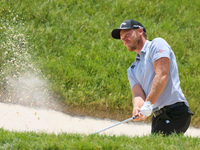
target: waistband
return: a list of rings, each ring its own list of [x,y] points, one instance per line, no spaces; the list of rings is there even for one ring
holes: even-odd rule
[[[177,103],[167,106],[164,107],[158,110],[156,108],[153,112],[154,117],[156,117],[160,115],[166,111],[168,110],[176,107],[185,105],[185,103],[183,102],[177,102]]]

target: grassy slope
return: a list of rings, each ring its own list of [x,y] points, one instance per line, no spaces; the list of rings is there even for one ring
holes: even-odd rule
[[[1,25],[3,26],[6,20],[10,21],[15,17],[17,22],[12,22],[12,26],[18,28],[21,33],[27,35],[29,43],[32,47],[29,52],[33,55],[33,59],[37,62],[45,76],[53,83],[53,91],[60,96],[61,101],[63,101],[69,106],[81,109],[81,110],[93,114],[95,110],[103,111],[108,115],[109,111],[114,113],[117,120],[117,118],[130,116],[132,107],[131,100],[131,93],[128,81],[126,75],[126,70],[134,59],[135,53],[128,53],[121,41],[117,41],[111,38],[110,34],[113,28],[119,27],[120,23],[126,19],[134,19],[139,21],[146,27],[149,41],[156,37],[162,37],[168,41],[176,55],[179,68],[181,84],[183,90],[195,115],[192,122],[196,126],[200,120],[198,107],[200,103],[198,100],[199,95],[199,83],[200,75],[199,65],[200,57],[199,53],[200,41],[199,35],[200,29],[199,25],[200,23],[199,18],[200,4],[199,0],[185,1],[187,0],[170,0],[166,2],[159,0],[154,0],[147,3],[145,0],[136,1],[110,0],[84,0],[80,1],[72,0],[65,1],[61,0],[43,1],[12,1],[2,0],[0,4]],[[25,27],[21,28],[19,22],[25,23]],[[0,38],[4,39],[2,34]],[[0,32],[3,33],[3,28]]]

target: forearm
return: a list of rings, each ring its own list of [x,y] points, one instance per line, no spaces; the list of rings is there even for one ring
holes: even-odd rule
[[[154,78],[152,85],[151,90],[145,101],[150,101],[152,105],[153,104],[154,104],[160,95],[163,91],[167,83],[168,77],[168,75],[156,75]]]
[[[133,105],[133,111],[132,115],[134,116],[138,116],[141,108],[143,105],[145,100],[146,99],[139,96],[136,97],[133,97],[133,101],[132,99]],[[138,117],[133,121],[139,121],[142,119]]]
[[[133,97],[132,101],[133,103],[133,107],[137,107],[141,108],[143,105],[145,100],[146,99],[139,96],[135,96],[137,97]]]
[[[146,98],[146,96],[143,90],[139,84],[135,84],[137,85],[133,86],[132,91],[132,95],[133,97],[132,98],[133,106],[137,106],[140,107],[142,106]]]

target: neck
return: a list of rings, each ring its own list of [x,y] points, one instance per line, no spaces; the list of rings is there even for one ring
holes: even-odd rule
[[[139,56],[140,52],[142,49],[146,41],[147,40],[143,37],[142,37],[137,49],[135,51]]]

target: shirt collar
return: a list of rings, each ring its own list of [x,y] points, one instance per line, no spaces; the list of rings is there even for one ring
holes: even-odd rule
[[[146,50],[146,48],[150,42],[151,41],[146,40],[144,45],[141,51],[140,50],[140,54],[142,53],[146,53],[147,48]],[[138,55],[136,55],[136,60],[140,60],[140,55],[136,54]]]
[[[136,56],[136,60],[140,60],[140,55],[137,54]]]
[[[146,50],[146,48],[150,42],[151,41],[146,40],[144,45],[141,51],[140,50],[140,54],[142,52],[146,53],[147,48]]]

